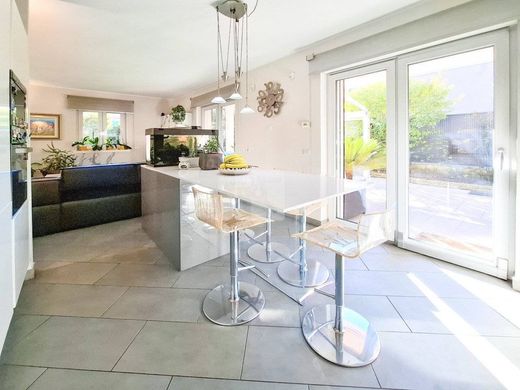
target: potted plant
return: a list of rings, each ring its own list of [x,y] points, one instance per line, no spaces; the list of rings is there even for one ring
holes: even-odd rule
[[[186,117],[186,112],[185,108],[181,105],[177,105],[177,106],[172,108],[170,113],[172,120],[175,124],[176,126],[181,125],[184,121]]]
[[[386,154],[383,146],[375,139],[370,139],[366,141],[361,137],[346,137],[344,142],[345,144],[345,178],[350,179],[355,179],[354,171],[364,170],[369,175],[371,170],[382,169],[386,167]],[[366,212],[366,189],[343,195],[343,219],[349,219]],[[368,176],[364,174],[361,176],[365,177]]]
[[[50,173],[60,173],[63,168],[75,166],[76,156],[74,156],[72,152],[65,150],[60,149],[55,147],[51,141],[51,144],[46,146],[48,147],[42,151],[49,154],[43,158],[40,170],[44,176]]]
[[[199,155],[199,165],[201,169],[205,170],[209,170],[218,169],[219,165],[223,162],[223,155],[218,151],[221,149],[218,140],[217,136],[212,136],[206,143],[203,147],[202,151]]]
[[[189,151],[188,158],[188,162],[189,166],[194,168],[199,167],[199,149],[196,137],[189,137],[188,140],[188,146],[187,144]]]
[[[93,137],[87,136],[82,139],[82,140],[74,142],[72,146],[77,148],[78,151],[97,151],[102,150],[102,145],[99,145],[99,137]]]
[[[108,137],[105,141],[105,150],[126,150],[133,149],[128,145],[124,144],[120,142],[119,138],[113,137]]]

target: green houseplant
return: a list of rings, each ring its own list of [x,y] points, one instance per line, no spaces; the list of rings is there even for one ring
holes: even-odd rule
[[[77,150],[82,151],[86,151],[90,150],[97,151],[102,150],[102,145],[99,144],[99,137],[96,137],[86,136],[81,140],[77,141],[72,144],[72,146],[77,148]]]
[[[216,136],[212,136],[204,145],[199,155],[199,165],[201,169],[206,170],[218,169],[223,160],[223,155],[219,152],[221,149],[220,145]]]
[[[344,141],[344,151],[345,159],[344,163],[345,175],[346,179],[353,179],[355,167],[360,167],[370,171],[386,168],[386,155],[384,146],[374,139],[370,139],[366,141],[361,137],[346,137]],[[354,192],[343,195],[343,219],[349,219],[355,217],[366,212],[366,189]]]
[[[47,149],[43,149],[43,152],[49,154],[43,158],[40,169],[43,174],[45,175],[49,173],[58,173],[64,168],[71,167],[75,167],[76,156],[74,156],[72,152],[65,150],[56,148],[51,141],[51,145],[47,145]]]
[[[371,170],[381,169],[386,167],[386,155],[383,147],[376,139],[370,139],[366,141],[361,137],[346,137],[344,142],[345,144],[345,177],[352,180],[354,167],[362,167]]]

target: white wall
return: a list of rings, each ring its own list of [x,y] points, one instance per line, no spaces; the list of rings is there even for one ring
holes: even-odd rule
[[[77,110],[67,109],[67,95],[75,95],[113,99],[134,100],[134,114],[127,114],[127,141],[134,150],[127,152],[117,152],[113,162],[143,162],[145,158],[145,142],[144,129],[152,127],[158,127],[161,122],[160,112],[169,112],[172,104],[166,99],[85,90],[69,89],[31,84],[29,88],[29,103],[31,113],[61,114],[61,140],[52,140],[55,146],[64,149],[73,150],[71,144],[81,138],[77,126]],[[32,140],[33,151],[33,161],[38,162],[46,155],[42,150],[49,144],[51,140]]]
[[[251,163],[268,168],[288,169],[305,172],[326,173],[326,133],[324,83],[325,77],[323,71],[336,69],[340,66],[354,65],[358,62],[416,48],[428,42],[432,42],[485,30],[494,26],[506,25],[520,19],[520,2],[513,0],[501,0],[499,7],[494,0],[474,0],[469,2],[457,1],[428,1],[419,3],[415,9],[386,16],[327,40],[309,46],[297,53],[252,71],[249,78],[255,90],[250,95],[250,105],[255,107],[257,91],[268,81],[279,81],[286,92],[285,104],[280,115],[267,120],[257,113],[250,116],[240,115],[237,126],[236,143],[237,151],[244,153]],[[519,36],[518,29],[511,29],[512,42],[517,44],[511,49],[512,90],[512,113],[520,115],[518,96],[518,82],[519,69],[517,65]],[[516,234],[517,268],[520,271],[520,234]],[[311,120],[311,129],[303,129],[298,125],[300,120]],[[317,52],[316,60],[307,63],[305,56]],[[513,116],[511,124],[511,132],[516,133],[517,119]],[[185,95],[176,101],[189,106],[189,98]],[[214,85],[204,90],[194,91],[191,97],[213,89]],[[515,171],[511,173],[513,189],[515,174],[520,179],[520,174]],[[288,78],[291,72],[295,73],[294,81]],[[520,218],[520,210],[517,211],[517,226]],[[518,276],[514,283],[520,288]],[[319,69],[311,74],[310,68]],[[517,204],[520,204],[517,187]],[[514,204],[511,213],[516,213]]]
[[[20,289],[28,267],[32,260],[30,240],[30,217],[27,212],[18,213],[15,219],[11,218],[12,210],[12,203],[10,177],[10,141],[9,118],[9,70],[13,69],[22,82],[27,84],[29,76],[28,65],[28,54],[27,33],[16,3],[27,5],[26,0],[7,0],[0,2],[0,350],[3,345],[5,337],[12,315],[17,295]],[[24,205],[25,211],[29,209],[30,198]]]

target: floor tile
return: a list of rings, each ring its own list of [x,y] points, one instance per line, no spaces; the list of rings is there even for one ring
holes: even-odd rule
[[[370,366],[352,369],[337,366],[326,361],[316,354],[312,350],[305,342],[300,329],[288,328],[256,327],[250,326],[243,370],[242,379],[280,382],[320,384],[354,386],[378,387],[378,382]]]
[[[349,387],[323,386],[309,386],[309,390],[384,390],[386,389],[381,389],[378,387],[353,387],[347,386]]]
[[[34,264],[34,268],[36,272],[41,271],[49,270],[54,268],[58,268],[66,265],[73,264],[74,264],[74,262],[54,261],[36,261]]]
[[[25,283],[21,293],[16,311],[21,314],[59,315],[68,316],[74,316],[97,317],[102,315],[127,289],[123,287],[81,285],[58,285],[34,283]]]
[[[117,361],[145,323],[141,321],[65,317],[52,317],[44,324],[7,352],[5,359],[10,364],[39,366],[61,368],[71,368],[97,370],[111,370]]]
[[[203,299],[208,291],[191,289],[151,288],[147,288],[135,287],[128,290],[104,315],[104,317],[115,318],[152,320],[192,322],[196,322],[202,314],[201,308]]]
[[[168,390],[250,390],[308,390],[306,385],[287,384],[275,383],[256,382],[235,380],[204,379],[202,378],[190,378],[174,377]]]
[[[463,339],[464,343],[454,335],[445,335],[393,333],[384,333],[380,333],[382,347],[380,357],[372,364],[382,387],[405,389],[459,389],[463,390],[472,389],[500,389],[504,388],[483,362],[488,354],[487,349],[481,349],[481,342],[486,343],[486,339],[481,337],[472,337]]]
[[[63,266],[36,272],[35,282],[43,283],[88,284],[92,284],[108,273],[112,269],[117,265],[113,264],[102,264],[80,263],[79,262]]]
[[[277,291],[264,291],[264,294],[266,301],[265,307],[257,318],[250,324],[255,325],[280,326],[300,328],[300,314],[299,316],[300,307],[296,302]]]
[[[471,334],[476,334],[494,336],[513,336],[520,337],[520,329],[515,326],[483,302],[475,299],[437,298],[432,301],[425,297],[390,297],[391,301],[413,332],[434,333]]]
[[[115,371],[188,376],[236,379],[240,377],[243,355],[246,341],[247,327],[221,327],[217,325],[156,322],[148,322],[116,366]]]
[[[180,275],[180,273],[174,270],[170,265],[160,264],[120,264],[96,283],[99,285],[122,286],[160,287],[171,287]]]
[[[372,271],[393,271],[416,272],[442,272],[440,268],[430,261],[428,257],[416,254],[404,254],[400,255],[388,253],[367,252],[367,253],[361,255],[364,264]]]
[[[114,254],[110,254],[97,257],[92,259],[91,262],[100,263],[123,263],[146,264],[153,264],[165,257],[163,253],[154,245],[149,245],[141,248],[125,250]]]
[[[3,347],[3,351],[10,349],[18,343],[25,337],[37,328],[42,324],[49,318],[48,316],[28,315],[20,315],[16,314],[12,319],[5,342]]]
[[[166,376],[144,375],[134,374],[86,371],[54,369],[49,369],[31,386],[31,390],[82,390],[93,389],[128,390],[167,390],[172,377]]]
[[[358,387],[345,387],[325,386],[317,386],[311,385],[310,387],[309,385],[309,390],[382,390],[379,388],[370,388],[362,387],[364,388]]]
[[[386,296],[345,295],[345,305],[349,308],[359,313],[369,321],[376,331],[386,331],[409,332],[411,331]],[[316,305],[329,304],[334,304],[334,300],[321,294],[317,293],[306,300],[304,305],[301,309],[301,318],[309,310]]]
[[[0,366],[0,389],[11,390],[25,390],[39,377],[45,372],[45,368],[36,367],[32,367],[14,366],[4,365],[6,366]]]
[[[209,290],[221,284],[229,284],[230,279],[229,268],[227,267],[218,267],[202,265],[181,272],[173,287],[176,288],[187,288],[204,289]],[[239,273],[239,280],[245,282],[254,283],[255,275],[248,271]]]
[[[391,272],[379,271],[372,271],[368,272],[360,271],[350,271],[346,273],[345,287],[348,294],[373,295],[402,296],[424,296],[426,292],[424,287],[435,294],[440,297],[473,298],[474,296],[466,289],[448,276],[442,273]]]

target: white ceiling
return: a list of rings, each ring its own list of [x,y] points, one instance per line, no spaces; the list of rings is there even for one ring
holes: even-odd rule
[[[29,29],[31,81],[65,87],[165,97],[179,96],[211,83],[216,77],[216,19],[211,0],[31,0]],[[250,68],[257,67],[293,53],[296,49],[346,30],[416,2],[419,0],[260,0],[257,9],[250,19]],[[247,0],[252,7],[256,0]]]

